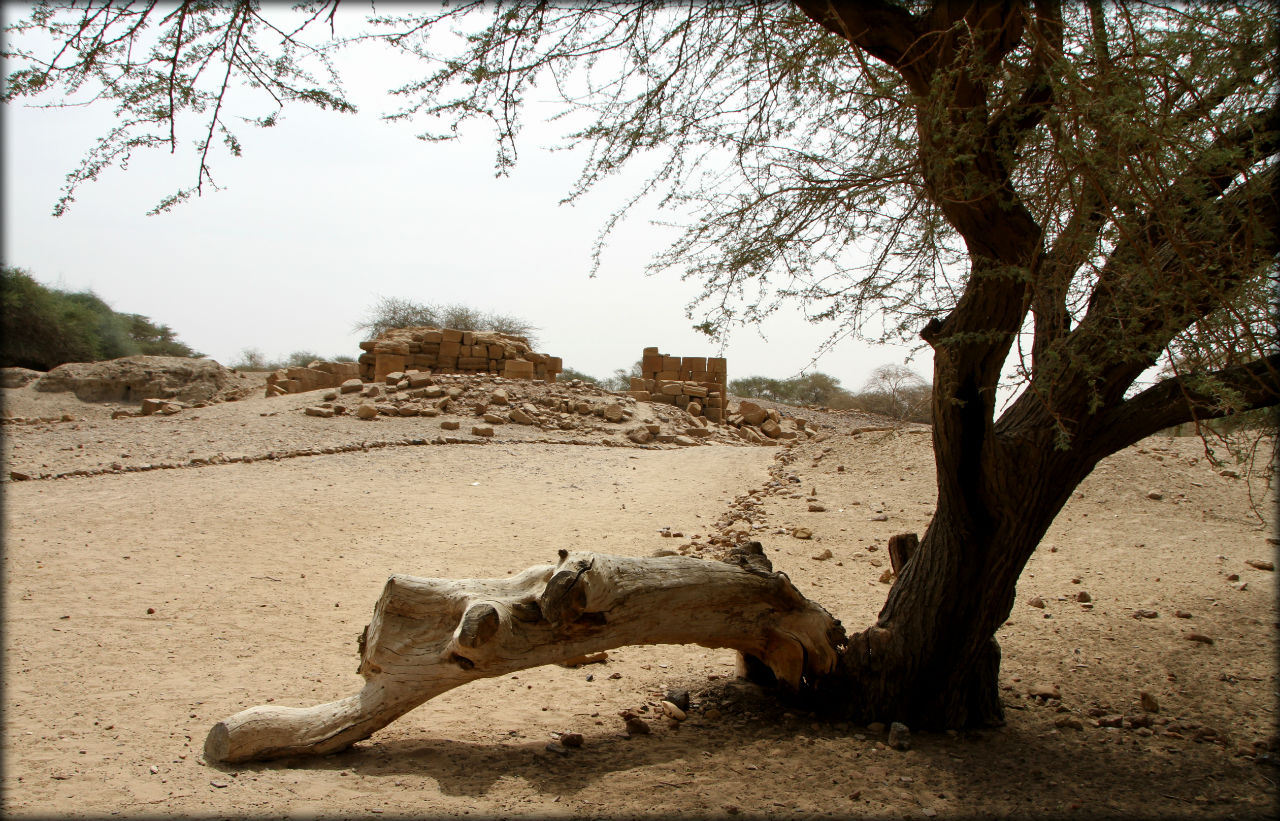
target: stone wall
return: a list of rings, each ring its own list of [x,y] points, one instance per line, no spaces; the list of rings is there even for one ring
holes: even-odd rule
[[[627,393],[639,401],[663,402],[681,407],[694,416],[703,416],[714,422],[724,421],[727,378],[727,366],[725,358],[679,357],[660,353],[657,347],[644,348],[641,362],[642,376],[631,378],[631,390]]]
[[[359,358],[359,377],[368,382],[382,382],[389,373],[417,370],[435,373],[488,373],[514,379],[537,379],[552,383],[563,369],[562,359],[533,351],[525,337],[497,332],[479,332],[421,327],[390,329],[372,340],[360,342],[363,352]]]
[[[360,366],[354,362],[341,362],[313,361],[305,367],[291,367],[277,370],[267,376],[266,397],[305,392],[319,389],[339,387],[344,381],[360,377]]]

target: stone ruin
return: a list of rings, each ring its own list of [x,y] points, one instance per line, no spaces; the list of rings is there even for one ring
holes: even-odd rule
[[[643,350],[641,362],[642,377],[631,377],[631,390],[626,393],[639,401],[658,402],[675,405],[685,410],[692,416],[702,416],[713,422],[724,422],[726,417],[727,362],[725,358],[681,357],[662,354],[657,347],[648,347]]]
[[[383,382],[388,374],[417,371],[438,374],[491,374],[510,379],[536,379],[552,383],[563,369],[562,359],[533,351],[527,338],[499,332],[466,331],[423,327],[409,327],[389,330],[359,344],[363,352],[356,362],[313,361],[306,366],[280,369],[267,376],[267,397],[338,387],[354,378],[367,383]]]
[[[442,373],[476,374],[487,373],[510,379],[536,379],[554,383],[557,374],[563,371],[563,359],[532,351],[527,338],[499,332],[466,331],[423,327],[410,327],[385,331],[372,340],[359,343],[364,352],[359,358],[360,378],[367,382],[380,382],[390,373],[415,370]]]

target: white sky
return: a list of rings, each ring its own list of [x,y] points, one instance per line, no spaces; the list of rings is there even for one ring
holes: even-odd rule
[[[161,198],[194,181],[197,158],[187,149],[200,134],[179,132],[179,154],[145,151],[132,158],[128,172],[113,170],[83,187],[65,217],[49,216],[65,176],[115,120],[109,107],[49,110],[6,105],[3,120],[4,264],[26,269],[44,284],[70,290],[91,289],[117,311],[143,314],[174,329],[183,342],[227,365],[248,347],[278,358],[297,350],[356,356],[361,335],[352,329],[381,295],[437,304],[459,303],[521,317],[539,328],[537,350],[562,357],[566,366],[603,378],[637,360],[647,345],[677,356],[727,356],[730,379],[754,375],[787,378],[805,369],[832,327],[807,323],[798,308],[785,308],[757,329],[736,329],[723,349],[692,329],[683,309],[699,290],[673,273],[646,277],[642,268],[675,235],[648,222],[654,214],[635,214],[613,235],[596,278],[589,278],[592,244],[608,213],[624,203],[639,179],[612,181],[575,206],[558,206],[581,166],[573,153],[545,151],[566,128],[530,111],[519,145],[520,161],[510,178],[494,178],[494,141],[483,127],[450,144],[421,142],[412,124],[382,122],[378,115],[395,107],[382,91],[404,79],[394,60],[366,50],[345,61],[344,83],[361,112],[349,116],[290,106],[275,129],[240,128],[244,157],[216,159],[214,177],[223,188],[157,216],[145,215]],[[879,364],[902,364],[911,350],[845,340],[815,365],[856,390]],[[907,364],[927,379],[932,373],[927,349]]]

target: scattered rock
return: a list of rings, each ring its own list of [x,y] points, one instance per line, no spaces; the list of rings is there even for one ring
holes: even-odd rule
[[[373,419],[379,414],[374,404],[370,403],[363,403],[356,408],[355,415],[361,419]]]
[[[888,738],[887,742],[890,747],[902,751],[909,750],[911,745],[910,738],[910,731],[906,724],[898,722],[892,722],[889,728]]]
[[[1244,563],[1258,570],[1270,571],[1274,571],[1274,565],[1272,561],[1253,559],[1248,559]]]
[[[490,396],[490,401],[492,404],[503,405],[509,404],[509,395],[506,390],[498,389],[492,392]]]
[[[1087,603],[1092,601],[1091,595],[1086,591],[1081,590],[1076,593],[1075,598],[1078,602],[1083,603]]]
[[[1190,632],[1183,635],[1186,640],[1210,645],[1214,645],[1214,639],[1206,635],[1196,632]]]
[[[891,568],[886,568],[879,578],[879,582],[885,584],[890,584],[893,579],[893,572]]]
[[[1177,618],[1187,619],[1192,618],[1192,613],[1184,610],[1175,610],[1173,615]]]
[[[1227,581],[1234,582],[1239,580],[1240,578],[1239,574],[1235,573],[1231,573],[1226,576]]]
[[[791,535],[795,538],[804,540],[811,539],[813,534],[809,528],[801,527],[796,527],[791,531]]]
[[[353,378],[344,381],[339,386],[339,391],[341,394],[354,393],[361,391],[365,384],[358,378]]]
[[[472,427],[471,431],[472,435],[483,437],[494,437],[494,429],[492,426],[482,425],[477,425]]]
[[[1147,498],[1151,500],[1163,500],[1163,492],[1156,490],[1152,490],[1147,493]]]
[[[810,502],[808,505],[808,512],[825,512],[827,509],[823,503],[817,502]]]
[[[1132,617],[1138,619],[1152,619],[1156,618],[1160,615],[1157,611],[1146,609],[1137,609],[1132,612]]]
[[[664,700],[660,702],[660,706],[664,714],[678,722],[686,721],[687,713],[671,701]]]
[[[682,710],[687,712],[690,708],[691,700],[690,694],[687,689],[674,688],[666,690],[665,700],[673,704]]]
[[[305,409],[305,415],[309,416],[325,418],[330,418],[334,416],[334,411],[329,408],[324,408],[316,406],[312,406]]]
[[[1045,609],[1046,605],[1045,601],[1041,597],[1037,596],[1028,600],[1027,604],[1032,607],[1040,609]]]
[[[637,716],[625,718],[625,727],[628,735],[633,736],[651,734],[651,729],[645,721]]]
[[[876,522],[883,522],[888,520],[888,515],[884,513],[880,513],[870,517],[869,520]]]
[[[818,561],[823,561],[831,559],[834,555],[830,549],[825,549],[819,553],[812,555],[811,559]]]
[[[584,736],[580,733],[574,732],[562,733],[560,739],[560,744],[565,747],[576,748],[581,748],[584,743]]]
[[[1084,726],[1083,722],[1077,717],[1070,715],[1062,715],[1055,719],[1054,724],[1055,727],[1066,729],[1083,730]]]
[[[1154,695],[1146,691],[1140,691],[1139,696],[1140,707],[1147,713],[1158,713],[1160,709],[1158,701]]]

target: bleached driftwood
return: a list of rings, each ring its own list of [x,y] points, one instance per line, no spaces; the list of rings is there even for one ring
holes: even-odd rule
[[[779,680],[798,687],[803,676],[821,675],[833,669],[844,634],[839,622],[818,605],[806,600],[783,573],[773,573],[757,542],[719,562],[678,556],[635,558],[593,553],[560,551],[558,564],[532,567],[515,576],[499,579],[443,580],[394,575],[388,581],[360,640],[360,674],[367,680],[360,693],[313,707],[254,706],[215,724],[205,742],[206,759],[231,763],[298,755],[334,753],[360,741],[427,700],[467,682],[623,646],[650,644],[696,644],[713,648],[731,648],[763,661]]]

